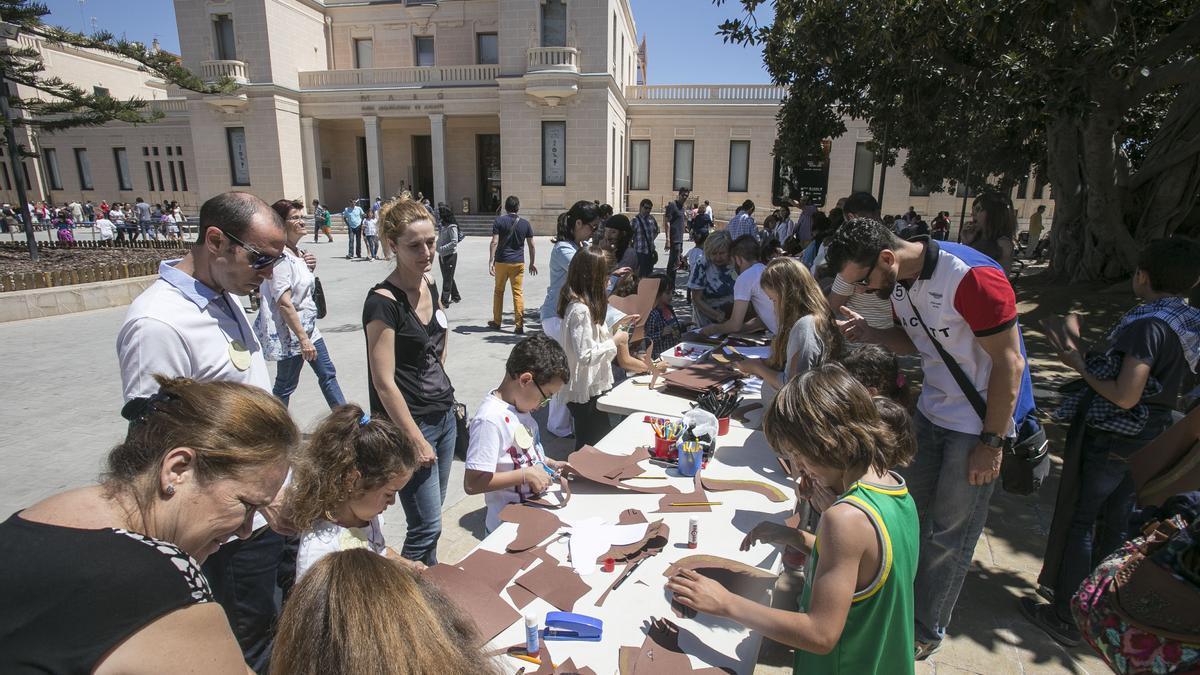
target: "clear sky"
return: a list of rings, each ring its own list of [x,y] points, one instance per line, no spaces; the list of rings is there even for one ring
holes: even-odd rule
[[[761,49],[725,44],[716,34],[716,27],[724,20],[741,14],[738,0],[728,0],[719,8],[709,0],[631,0],[639,40],[644,35],[647,39],[650,84],[743,83],[768,83],[770,79],[762,62]],[[179,47],[173,4],[170,0],[42,0],[52,10],[46,21],[76,30],[91,32],[93,16],[97,27],[148,44],[156,37],[164,49],[178,53]],[[759,20],[769,20],[770,14],[765,14]]]

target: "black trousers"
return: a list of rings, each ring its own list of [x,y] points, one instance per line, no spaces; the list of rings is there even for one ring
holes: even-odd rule
[[[247,664],[258,673],[266,673],[269,669],[269,661],[280,603],[278,593],[280,564],[285,554],[285,538],[269,528],[265,529],[249,539],[235,541],[224,545],[204,562],[202,569],[217,601],[225,610],[232,629],[241,647]]]
[[[680,241],[672,244],[669,251],[668,261],[666,271],[669,282],[672,289],[676,286],[676,276],[682,254],[683,243]]]
[[[448,304],[451,299],[456,302],[460,301],[461,297],[455,281],[455,273],[458,255],[456,253],[440,257],[439,262],[443,281],[442,284],[442,305]]]
[[[585,403],[567,403],[567,407],[572,415],[575,439],[575,450],[579,449],[586,445],[594,445],[606,436],[615,426],[612,418],[608,413],[601,411],[596,407],[599,396],[595,396]]]

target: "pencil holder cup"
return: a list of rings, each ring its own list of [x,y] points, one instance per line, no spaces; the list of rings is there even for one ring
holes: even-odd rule
[[[729,431],[730,427],[730,417],[723,417],[718,419],[718,436],[722,436],[726,435]]]
[[[654,456],[661,459],[675,459],[676,453],[676,440],[662,438],[656,435],[654,446]]]
[[[679,451],[678,472],[683,476],[696,476],[701,470],[703,459],[703,451],[698,447],[693,450],[683,450]]]

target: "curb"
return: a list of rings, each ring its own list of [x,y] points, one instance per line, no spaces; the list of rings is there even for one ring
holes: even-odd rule
[[[53,316],[128,305],[147,287],[157,279],[158,274],[145,276],[75,285],[7,292],[0,295],[0,323]]]

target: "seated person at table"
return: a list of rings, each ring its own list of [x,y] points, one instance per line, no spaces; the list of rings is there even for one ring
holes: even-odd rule
[[[671,578],[666,587],[679,602],[698,611],[729,618],[778,642],[796,647],[794,673],[914,673],[913,587],[918,555],[919,525],[915,506],[902,478],[889,469],[910,459],[914,443],[899,444],[893,431],[883,422],[867,390],[837,364],[827,364],[807,372],[786,384],[764,414],[764,429],[771,447],[839,497],[822,515],[816,535],[780,526],[754,528],[742,544],[747,549],[761,540],[790,544],[810,554],[798,612],[772,608],[735,595],[713,580],[687,570]],[[786,529],[789,537],[763,536],[767,530]]]
[[[336,407],[318,426],[294,463],[289,495],[294,527],[301,533],[296,563],[296,578],[300,579],[318,560],[336,551],[363,547],[417,569],[425,568],[421,563],[404,559],[384,542],[381,514],[395,502],[397,492],[405,486],[419,465],[418,449],[409,436],[388,420],[371,416],[354,404]]]
[[[659,282],[655,306],[648,314],[644,329],[644,338],[645,348],[650,351],[653,359],[657,359],[662,351],[674,348],[680,341],[683,330],[679,320],[671,305],[673,290],[666,275],[662,273],[657,273],[649,277]]]
[[[729,252],[732,241],[728,233],[722,229],[709,234],[703,245],[703,256],[692,265],[687,286],[692,303],[694,320],[699,327],[722,322],[728,319],[734,302],[733,296],[736,274],[730,262]],[[697,246],[693,251],[701,249]]]
[[[840,361],[850,374],[866,387],[872,396],[885,397],[901,405],[911,412],[915,410],[915,401],[905,379],[904,375],[900,373],[898,360],[895,354],[883,346],[872,343],[863,343],[849,351]]]
[[[782,386],[799,374],[839,356],[842,348],[842,338],[834,320],[826,299],[815,280],[803,264],[794,258],[777,258],[767,266],[761,277],[762,288],[772,301],[775,314],[779,320],[780,331],[772,340],[770,356],[766,359],[749,359],[733,364],[738,371],[763,378],[762,399],[765,406],[771,401]]]
[[[557,473],[564,463],[546,457],[541,441],[539,425],[531,413],[549,402],[570,378],[566,356],[561,346],[542,332],[525,338],[514,347],[508,357],[502,382],[480,404],[471,420],[464,478],[464,489],[469,494],[485,493],[487,511],[485,525],[489,533],[499,526],[498,514],[507,504],[524,502],[545,492],[553,483],[546,467]]]
[[[607,259],[601,248],[580,249],[571,261],[557,304],[557,314],[562,320],[561,343],[567,359],[569,378],[556,397],[567,405],[572,417],[575,437],[575,449],[595,444],[611,431],[614,424],[608,413],[597,408],[598,399],[613,387],[612,363],[622,345],[628,346],[630,328],[639,317],[635,314],[627,315],[609,325],[605,319],[609,308],[605,287],[607,279]]]
[[[760,251],[760,242],[752,235],[744,235],[733,242],[730,248],[730,255],[738,274],[734,287],[734,302],[730,318],[723,322],[709,325],[700,330],[703,335],[711,336],[743,332],[756,332],[765,329],[772,333],[777,332],[777,322],[772,303],[762,288],[760,279],[766,267],[759,261]],[[747,312],[751,305],[754,310],[757,318],[747,320]]]
[[[480,652],[474,622],[433,585],[396,562],[359,549],[332,553],[319,560],[295,587],[279,619],[270,671],[271,675],[357,675],[362,673],[432,675],[446,673],[497,674],[495,663]]]

